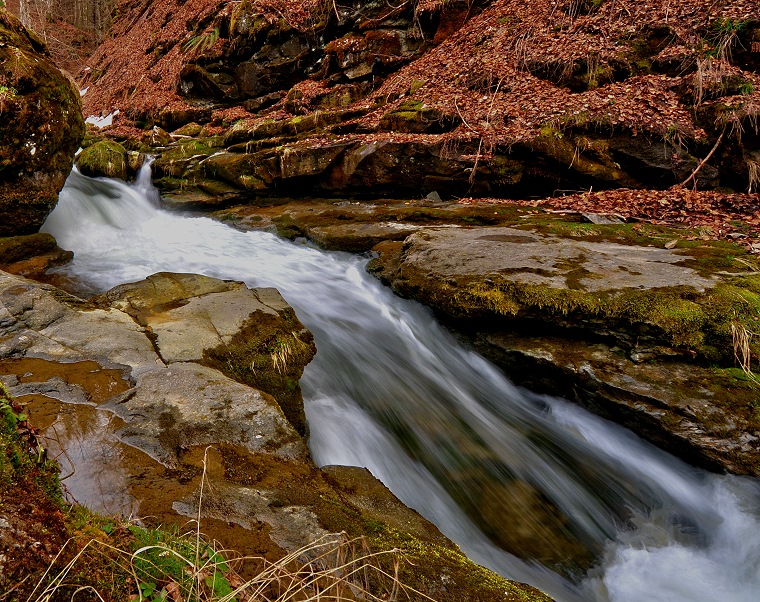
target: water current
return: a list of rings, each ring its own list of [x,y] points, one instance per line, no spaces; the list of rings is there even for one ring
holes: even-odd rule
[[[65,270],[96,292],[161,271],[191,272],[278,288],[316,338],[318,352],[302,379],[313,456],[318,463],[366,466],[401,499],[433,522],[474,560],[510,578],[531,583],[563,601],[757,601],[760,597],[760,486],[754,479],[713,475],[694,468],[640,440],[630,432],[561,399],[538,395],[512,385],[494,366],[458,342],[421,305],[399,298],[364,271],[366,257],[324,252],[309,245],[289,242],[265,232],[242,232],[212,219],[165,211],[145,169],[134,186],[72,174],[43,230],[55,235],[61,247],[75,251],[74,262]],[[524,544],[540,558],[547,547],[567,548],[569,555],[592,557],[592,568],[554,573],[534,560],[520,560],[502,548]]]

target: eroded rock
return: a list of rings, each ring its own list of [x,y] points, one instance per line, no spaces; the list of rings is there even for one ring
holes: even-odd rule
[[[236,380],[267,392],[276,398],[286,417],[301,435],[307,432],[299,381],[304,368],[316,351],[312,336],[298,320],[293,311],[275,289],[249,289],[241,282],[227,282],[196,275],[160,273],[139,282],[119,286],[104,294],[112,305],[128,313],[150,332],[157,352],[165,363],[196,362],[212,366]]]

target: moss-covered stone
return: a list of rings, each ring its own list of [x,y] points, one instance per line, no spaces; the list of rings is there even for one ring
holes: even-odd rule
[[[92,177],[106,177],[126,180],[128,173],[128,163],[127,150],[118,142],[104,139],[93,144],[82,151],[79,156],[77,162],[78,167],[82,174]]]
[[[443,114],[430,106],[422,100],[408,99],[392,110],[383,115],[379,123],[379,129],[385,131],[395,131],[413,133],[438,133],[450,130],[460,123],[460,119],[445,118]]]
[[[84,131],[79,94],[72,84],[53,64],[43,43],[25,29],[17,19],[0,8],[0,63],[3,67],[0,76],[0,236],[32,233],[37,231],[57,202],[58,194],[70,172],[74,154],[80,144]]]
[[[46,233],[38,233],[22,236],[0,238],[0,268],[10,273],[22,275],[26,277],[41,277],[47,269],[68,263],[73,257],[73,253],[60,248],[53,237]]]
[[[316,352],[313,337],[298,320],[292,309],[288,308],[276,314],[257,312],[242,331],[234,336],[232,340],[216,348],[207,350],[204,354],[204,363],[219,370],[234,379],[270,394],[276,399],[287,419],[303,437],[308,433],[299,381],[304,369]]]

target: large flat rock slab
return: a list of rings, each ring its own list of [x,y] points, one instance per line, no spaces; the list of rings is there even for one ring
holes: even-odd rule
[[[73,400],[94,403],[117,413],[126,423],[122,437],[166,465],[174,465],[180,448],[231,441],[256,453],[264,450],[285,457],[308,458],[306,446],[285,417],[276,401],[271,396],[234,381],[220,371],[198,364],[176,363],[176,350],[163,358],[150,330],[118,307],[104,307],[86,302],[51,287],[0,272],[0,374],[5,374],[13,392],[19,381],[20,359],[27,360],[24,370],[41,373],[34,360],[63,365],[56,375],[42,374],[35,391],[28,376],[23,389],[24,394],[45,394],[51,390],[59,391],[55,398],[64,399],[66,390],[79,391]],[[196,277],[176,299],[166,292],[158,298],[172,307],[211,295],[232,295],[229,306],[238,309],[237,331],[245,329],[247,317],[264,307],[255,294],[241,283],[229,283],[205,277]],[[120,371],[128,389],[103,398],[96,386],[86,388],[64,369],[68,364],[92,362],[101,367]],[[203,348],[196,337],[199,331],[188,317],[186,329],[179,328],[169,339],[169,349]],[[183,275],[165,275],[151,279],[148,283],[166,291],[169,283],[183,280]],[[224,323],[230,339],[234,333],[232,321],[224,312],[216,323]],[[250,303],[246,311],[239,311],[240,293],[249,291]],[[212,308],[200,302],[202,319],[215,323],[208,313]],[[285,301],[265,290],[262,295],[273,300],[275,306]],[[218,334],[208,341],[208,349],[217,346],[222,340]],[[224,300],[215,298],[212,303],[224,306]]]
[[[434,272],[437,276],[452,277],[481,277],[489,275],[501,275],[515,282],[544,286],[589,291],[606,291],[626,288],[649,289],[664,287],[687,286],[702,291],[713,286],[716,279],[702,277],[697,271],[684,266],[685,257],[677,251],[661,248],[624,245],[610,242],[590,242],[544,235],[522,229],[498,228],[460,228],[428,229],[411,235],[405,241],[405,265],[420,272]]]

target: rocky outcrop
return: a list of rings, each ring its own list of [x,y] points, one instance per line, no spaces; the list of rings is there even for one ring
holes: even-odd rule
[[[107,462],[78,465],[78,473],[107,468],[104,489],[139,505],[139,512],[160,524],[181,523],[200,516],[205,531],[243,554],[257,554],[274,561],[320,538],[336,539],[342,530],[350,536],[365,535],[371,547],[403,550],[415,569],[401,569],[404,582],[443,601],[505,600],[542,600],[547,598],[531,588],[504,580],[471,563],[427,521],[401,504],[383,485],[361,468],[335,467],[322,471],[312,463],[306,446],[274,396],[236,381],[244,363],[250,371],[296,376],[314,352],[310,337],[274,289],[249,289],[242,284],[187,274],[157,274],[145,280],[117,287],[89,303],[52,287],[0,272],[0,379],[18,400],[27,404],[33,420],[44,421],[52,406],[53,416],[72,415],[60,408],[75,403],[84,412],[70,421],[56,418],[59,443],[72,428],[74,438],[106,451]],[[295,346],[298,339],[302,347],[297,353],[283,353],[285,343]]]
[[[24,235],[36,232],[57,202],[58,195],[71,169],[74,154],[78,147],[84,132],[79,95],[74,86],[55,66],[48,57],[44,44],[24,28],[18,20],[0,7],[0,236]]]
[[[521,227],[423,229],[400,242],[385,242],[375,248],[381,255],[368,268],[401,294],[427,303],[472,338],[478,349],[501,365],[515,382],[542,391],[565,396],[623,425],[691,462],[714,470],[757,475],[757,456],[760,451],[760,421],[756,411],[757,385],[753,377],[732,366],[758,356],[757,344],[747,338],[743,351],[740,342],[760,317],[757,276],[741,261],[725,264],[725,249],[664,239],[659,247],[616,243],[626,226],[605,226],[606,231],[580,228],[570,237],[535,231],[526,223]]]
[[[67,264],[73,257],[73,252],[61,249],[51,235],[46,233],[37,233],[26,235],[0,238],[0,269],[14,274],[37,279],[43,278],[48,269]]]
[[[665,188],[685,182],[703,189],[730,188],[736,191],[756,189],[758,138],[756,116],[760,93],[754,50],[760,38],[760,11],[743,5],[719,6],[688,0],[674,7],[665,2],[643,5],[628,1],[624,10],[605,2],[560,8],[549,2],[469,1],[388,4],[379,2],[334,5],[319,1],[272,6],[246,2],[219,5],[202,0],[192,6],[194,31],[163,29],[159,40],[146,36],[192,8],[168,3],[148,12],[141,2],[129,4],[87,75],[87,112],[128,111],[140,127],[157,125],[172,130],[193,119],[225,132],[220,146],[200,137],[194,144],[207,147],[178,161],[157,161],[158,185],[176,203],[216,205],[286,196],[423,196],[435,190],[445,196],[541,197],[569,191],[627,188]],[[121,56],[118,46],[144,47],[146,52]],[[189,145],[179,137],[170,152]],[[140,62],[140,77],[124,78],[136,69]]]

